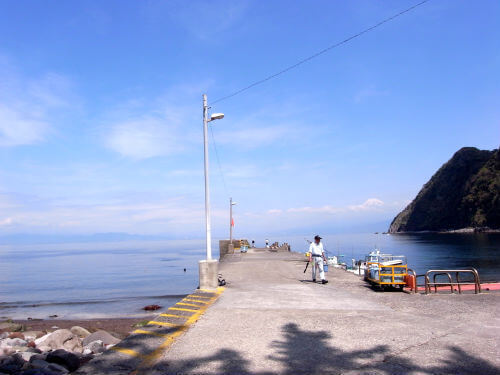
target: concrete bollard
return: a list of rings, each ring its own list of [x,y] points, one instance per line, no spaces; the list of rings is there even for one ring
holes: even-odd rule
[[[216,289],[218,286],[218,260],[203,260],[199,261],[199,277],[200,289]]]

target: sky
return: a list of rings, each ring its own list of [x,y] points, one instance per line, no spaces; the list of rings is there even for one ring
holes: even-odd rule
[[[190,1],[5,1],[0,2],[0,236],[23,233],[47,235],[87,234],[113,232],[201,239],[204,235],[202,94],[207,93],[209,104],[375,24],[417,3],[409,0],[297,1],[194,0]],[[433,0],[272,80],[212,106],[211,112],[224,112],[225,118],[211,123],[210,168],[213,228],[215,237],[229,236],[229,196],[234,198],[235,236],[312,232],[384,231],[393,217],[410,202],[433,173],[461,147],[498,148],[500,137],[500,3],[495,0]]]

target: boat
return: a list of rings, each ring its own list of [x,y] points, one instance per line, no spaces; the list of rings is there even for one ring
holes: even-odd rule
[[[391,288],[398,288],[402,291],[405,286],[408,273],[407,261],[406,256],[402,255],[383,254],[377,249],[369,253],[365,258],[366,267],[364,275],[364,280],[375,286],[382,288],[380,289]]]

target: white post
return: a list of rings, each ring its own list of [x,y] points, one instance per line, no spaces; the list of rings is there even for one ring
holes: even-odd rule
[[[206,94],[203,94],[203,109],[204,143],[204,164],[205,186],[205,206],[206,228],[206,260],[212,260],[211,237],[210,205],[209,182],[209,164],[208,141],[208,113],[207,98]]]
[[[233,225],[232,212],[233,203],[232,202],[232,196],[230,199],[230,244],[232,244],[232,230],[233,226],[231,225]]]

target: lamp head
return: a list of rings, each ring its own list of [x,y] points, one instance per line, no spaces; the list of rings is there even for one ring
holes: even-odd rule
[[[211,114],[210,119],[210,121],[221,119],[225,118],[223,113],[213,113],[215,114]]]

